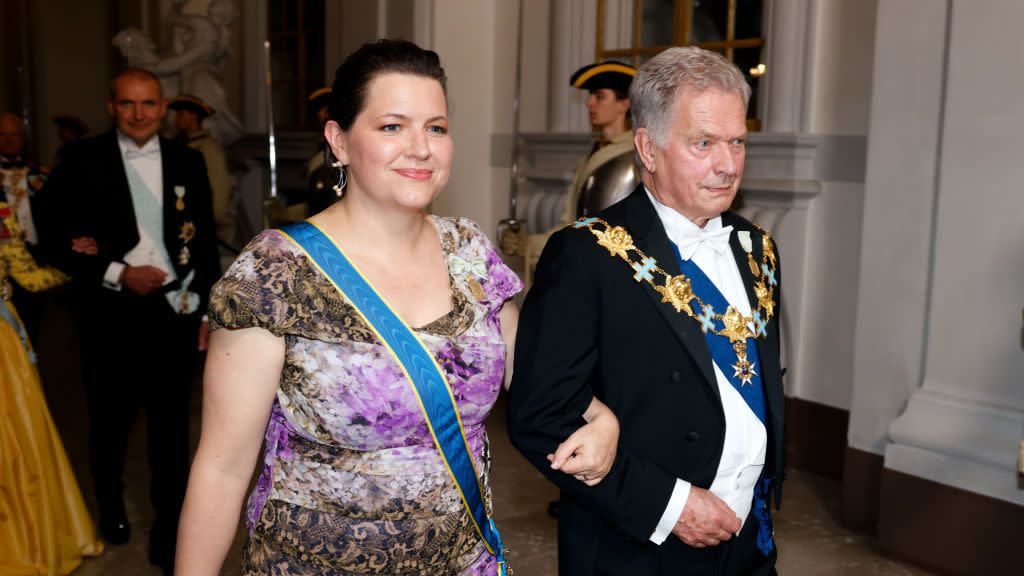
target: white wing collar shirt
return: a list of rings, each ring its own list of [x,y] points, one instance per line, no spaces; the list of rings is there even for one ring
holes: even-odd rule
[[[722,399],[726,428],[721,460],[710,491],[724,501],[741,520],[745,521],[752,505],[754,487],[764,466],[767,443],[766,428],[728,380],[719,366],[713,362],[717,385]],[[728,243],[732,227],[723,227],[721,216],[710,219],[703,229],[676,211],[662,204],[645,188],[646,193],[665,229],[668,237],[680,250],[682,257],[693,262],[703,271],[731,305],[745,316],[751,316],[751,309],[737,264]],[[686,503],[692,485],[683,479],[678,479],[664,514],[650,539],[660,545],[669,536]]]
[[[139,232],[139,243],[124,256],[124,262],[112,262],[108,267],[104,276],[104,285],[108,288],[119,291],[122,287],[118,279],[126,266],[153,266],[167,273],[165,284],[172,282],[176,277],[172,263],[163,240],[163,177],[159,137],[155,135],[141,147],[118,130],[117,138],[132,197]]]

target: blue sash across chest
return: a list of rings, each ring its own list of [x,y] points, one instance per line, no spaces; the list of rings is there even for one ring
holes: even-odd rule
[[[722,320],[711,320],[711,312],[724,313],[730,306],[726,298],[701,269],[691,260],[683,260],[677,247],[673,244],[681,272],[690,279],[693,291],[711,310],[702,310],[702,329],[713,360],[751,410],[766,427],[771,426],[767,419],[766,400],[764,386],[760,373],[760,363],[755,338],[747,338],[746,345],[747,360],[753,365],[752,373],[745,378],[740,378],[740,370],[733,365],[737,358],[734,347],[729,339],[715,332],[723,329]],[[753,501],[753,512],[758,523],[757,546],[766,557],[774,549],[773,532],[767,501],[771,480],[763,477],[763,473],[754,488]],[[734,374],[729,368],[735,368]]]
[[[459,491],[462,500],[485,547],[498,561],[500,576],[508,573],[501,539],[492,519],[488,517],[483,500],[483,490],[472,457],[455,400],[444,373],[433,356],[406,323],[401,320],[330,238],[313,223],[302,222],[283,227],[281,231],[294,242],[331,282],[351,303],[392,355],[405,374],[417,398],[436,446]]]

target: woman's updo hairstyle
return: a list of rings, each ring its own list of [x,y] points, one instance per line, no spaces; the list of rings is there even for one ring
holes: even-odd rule
[[[381,39],[375,42],[367,43],[348,56],[338,68],[332,88],[330,103],[330,117],[346,132],[351,128],[356,117],[365,107],[365,101],[369,85],[377,76],[389,73],[409,74],[437,80],[440,84],[447,100],[446,75],[436,52],[424,49],[409,41],[401,40]]]

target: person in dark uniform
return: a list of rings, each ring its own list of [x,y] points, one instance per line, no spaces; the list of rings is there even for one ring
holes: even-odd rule
[[[629,88],[636,71],[632,66],[617,61],[607,61],[583,66],[572,75],[569,85],[588,92],[587,106],[590,123],[595,132],[595,138],[589,155],[579,163],[566,193],[560,221],[555,228],[526,236],[515,233],[505,233],[500,240],[503,252],[523,254],[525,277],[527,287],[531,283],[533,270],[546,241],[554,231],[572,222],[579,216],[592,214],[626,197],[640,181],[633,162],[634,143],[629,114],[630,110]],[[553,514],[557,514],[556,505],[549,508]]]
[[[576,71],[570,79],[570,84],[575,88],[588,91],[587,107],[590,121],[597,134],[590,155],[579,165],[569,188],[562,220],[563,225],[570,223],[580,216],[595,213],[626,197],[640,181],[633,168],[633,136],[629,114],[630,110],[629,89],[636,71],[633,67],[620,62],[606,61],[585,66]]]
[[[157,515],[150,534],[149,560],[169,574],[173,569],[175,537],[189,469],[189,402],[197,351],[205,347],[207,327],[204,315],[210,286],[220,276],[209,180],[202,154],[157,135],[167,109],[158,79],[149,71],[129,67],[113,78],[107,108],[117,127],[113,131],[72,145],[50,179],[49,190],[66,215],[53,242],[54,263],[72,276],[77,283],[82,344],[82,374],[86,389],[90,420],[90,464],[99,511],[101,536],[111,544],[125,543],[131,535],[124,504],[122,476],[127,439],[140,407],[146,413],[152,502]],[[92,238],[92,253],[71,250],[74,237]]]
[[[51,118],[56,128],[57,139],[61,143],[56,153],[56,161],[59,162],[62,157],[64,148],[71,143],[79,141],[87,135],[89,131],[87,124],[78,117],[67,115],[56,115]]]

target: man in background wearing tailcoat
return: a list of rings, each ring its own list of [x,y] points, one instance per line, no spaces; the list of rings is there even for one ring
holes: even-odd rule
[[[91,472],[100,513],[101,535],[113,545],[128,541],[131,529],[124,505],[122,477],[126,442],[140,407],[147,415],[150,498],[156,513],[150,536],[149,561],[171,572],[178,518],[186,487],[189,460],[188,423],[190,393],[198,350],[205,346],[206,324],[203,318],[210,286],[219,276],[216,235],[207,171],[201,153],[157,135],[167,109],[157,78],[146,70],[128,67],[113,79],[107,106],[117,128],[108,133],[73,144],[50,179],[51,192],[65,216],[53,245],[58,266],[72,275],[77,286],[82,334],[82,372],[89,403]],[[91,245],[73,244],[74,237],[88,238]]]

